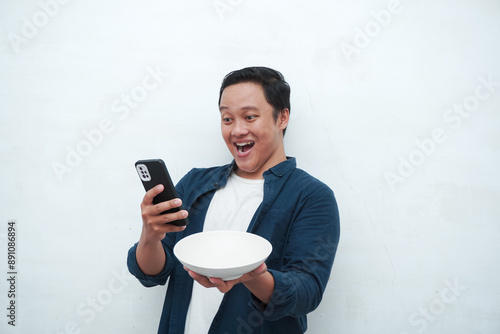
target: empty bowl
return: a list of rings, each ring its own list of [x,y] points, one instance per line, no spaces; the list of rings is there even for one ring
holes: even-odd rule
[[[187,268],[199,274],[209,277],[221,278],[226,281],[235,279],[255,269],[265,261],[272,251],[272,245],[264,238],[254,234],[246,232],[232,231],[210,231],[197,233],[181,239],[174,247],[174,253],[178,260]]]

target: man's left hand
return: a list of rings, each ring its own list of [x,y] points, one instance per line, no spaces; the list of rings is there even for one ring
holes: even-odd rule
[[[204,276],[194,272],[185,267],[184,268],[193,279],[203,286],[209,288],[216,287],[220,292],[225,293],[231,290],[236,284],[250,281],[259,276],[267,272],[267,267],[265,263],[262,263],[259,267],[252,271],[245,274],[238,278],[233,280],[225,281],[219,278],[209,277]]]

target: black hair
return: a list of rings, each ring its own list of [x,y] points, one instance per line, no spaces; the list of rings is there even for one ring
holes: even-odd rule
[[[270,68],[264,67],[249,67],[231,72],[224,77],[220,90],[218,103],[220,107],[222,93],[226,87],[240,83],[250,82],[258,84],[262,86],[266,100],[273,108],[273,117],[276,122],[279,115],[286,107],[290,112],[290,87],[280,72]],[[285,133],[286,129],[284,129],[283,134]]]

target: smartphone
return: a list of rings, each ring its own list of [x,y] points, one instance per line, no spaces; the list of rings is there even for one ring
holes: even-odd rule
[[[159,159],[151,159],[149,160],[140,160],[135,163],[135,166],[144,187],[146,191],[147,191],[160,184],[164,185],[164,190],[153,198],[153,203],[156,204],[176,198],[178,198],[178,195],[172,181],[165,164],[163,160]],[[185,218],[180,220],[168,222],[168,224],[171,224],[179,226],[185,226],[190,222]],[[182,208],[174,208],[163,212],[161,214],[176,212],[180,211]]]

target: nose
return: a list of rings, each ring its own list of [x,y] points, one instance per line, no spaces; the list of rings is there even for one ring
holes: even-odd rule
[[[248,134],[248,130],[247,125],[243,120],[236,120],[234,124],[234,127],[232,131],[232,135],[238,137],[244,136],[244,135]]]

